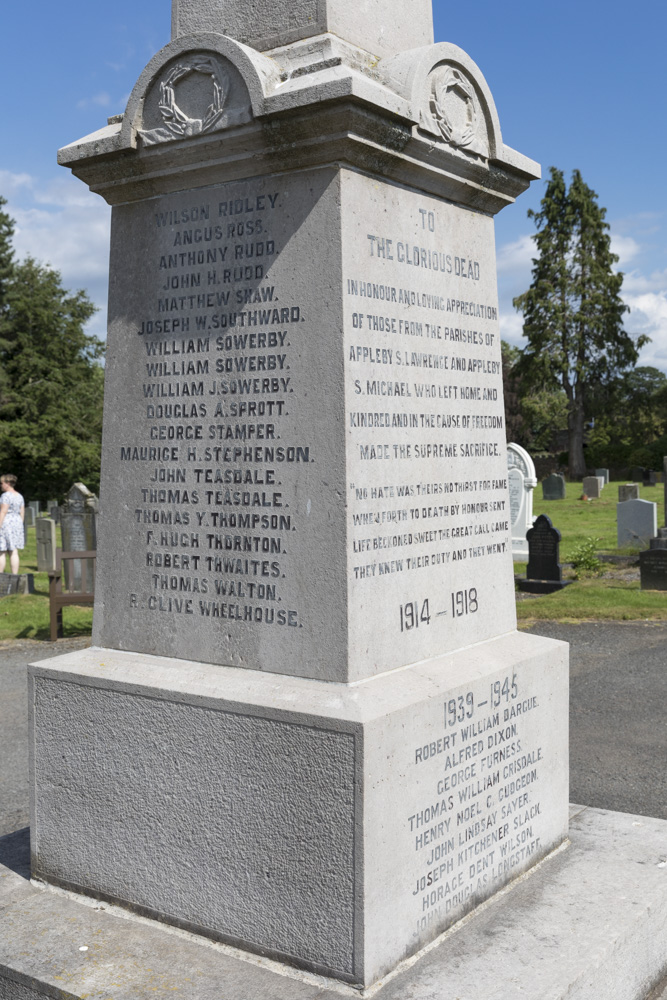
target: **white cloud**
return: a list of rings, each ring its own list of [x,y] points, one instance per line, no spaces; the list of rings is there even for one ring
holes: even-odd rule
[[[618,268],[623,268],[640,253],[641,247],[633,237],[629,236],[624,236],[617,233],[612,233],[611,238],[611,249],[614,254],[618,255],[619,259]]]
[[[85,109],[92,106],[98,106],[104,108],[108,107],[111,103],[111,98],[108,92],[104,91],[89,98],[86,98],[78,101],[76,105],[78,109]]]
[[[12,174],[3,170],[0,174],[0,193],[8,198],[7,212],[15,221],[14,248],[19,259],[29,255],[61,272],[64,286],[72,290],[85,289],[99,310],[88,327],[88,331],[104,338],[106,326],[110,209],[101,198],[90,193],[83,183],[66,174],[43,181],[26,174]]]
[[[532,258],[537,254],[533,238],[529,235],[523,235],[517,240],[500,247],[497,254],[497,269],[499,274],[519,274],[523,277],[524,273],[529,275],[532,267]]]

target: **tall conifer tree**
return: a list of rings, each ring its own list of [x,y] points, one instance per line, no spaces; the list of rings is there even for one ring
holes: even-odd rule
[[[562,171],[552,167],[540,211],[527,213],[534,219],[537,231],[534,238],[538,254],[533,260],[531,288],[513,301],[524,317],[523,331],[528,341],[518,368],[526,383],[537,387],[558,386],[565,391],[568,402],[569,474],[574,480],[587,474],[583,444],[588,398],[594,386],[606,383],[620,372],[636,364],[639,350],[650,338],[643,336],[635,338],[624,330],[623,317],[628,308],[620,297],[623,275],[613,269],[619,258],[610,249],[609,225],[605,222],[606,210],[598,205],[596,193],[585,184],[579,171],[575,170],[568,190]]]

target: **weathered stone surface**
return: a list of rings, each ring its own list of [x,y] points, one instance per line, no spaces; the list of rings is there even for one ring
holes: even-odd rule
[[[215,32],[226,35],[261,51],[271,49],[328,32],[377,56],[387,56],[409,49],[433,44],[433,30],[430,0],[411,0],[410,17],[404,18],[401,4],[370,0],[357,5],[350,0],[277,0],[270,4],[255,3],[250,10],[247,0],[174,0],[172,7],[172,37],[203,32]]]
[[[640,583],[641,589],[662,590],[667,590],[667,543],[663,539],[660,547],[653,547],[639,553],[640,571]]]
[[[570,581],[562,581],[562,570],[559,560],[560,531],[553,526],[549,517],[541,514],[527,532],[527,537],[529,552],[526,578],[517,579],[520,591],[536,593],[551,593],[564,588]]]
[[[604,468],[600,468],[595,470],[595,476],[603,478],[603,486],[609,484],[609,470]]]
[[[567,673],[564,648],[516,634],[492,216],[524,190],[540,168],[504,145],[491,93],[473,60],[450,43],[396,52],[421,34],[420,5],[384,36],[386,58],[366,37],[384,26],[377,7],[318,6],[317,17],[345,13],[346,28],[304,39],[303,6],[289,8],[299,40],[264,52],[216,31],[218,5],[176,7],[175,37],[142,72],[121,119],[62,151],[60,159],[113,205],[107,383],[94,639],[106,649],[34,671],[34,870],[51,881],[124,902],[142,912],[359,986],[368,986],[543,856],[566,835]],[[230,5],[224,16],[245,18],[236,35],[261,46],[285,42],[284,8]]]
[[[569,847],[525,878],[514,883],[511,890],[374,993],[381,1000],[437,1000],[448,995],[474,1000],[516,1000],[516,996],[549,997],[558,1000],[596,1000],[601,997],[629,1000],[645,997],[664,974],[667,915],[664,856],[667,822],[647,817],[572,806]],[[4,1000],[57,996],[149,1000],[162,993],[180,1000],[216,1000],[229,996],[244,1000],[336,1000],[341,990],[300,974],[278,974],[257,961],[247,961],[199,938],[176,936],[163,925],[123,918],[114,911],[41,890],[16,873],[13,867],[0,867],[0,997]],[[0,840],[0,865],[6,863]],[[109,986],[111,968],[115,985]]]
[[[215,188],[115,210],[111,266],[120,279],[112,284],[107,362],[108,395],[102,488],[105,517],[100,547],[95,635],[100,645],[187,657],[326,679],[353,680],[427,658],[515,627],[511,566],[506,557],[509,539],[496,306],[483,306],[484,343],[451,342],[459,331],[426,306],[441,266],[452,295],[463,296],[469,284],[487,304],[495,297],[492,220],[391,185],[379,185],[356,173],[331,169]],[[205,261],[188,269],[184,235],[218,229],[223,237],[194,254]],[[465,591],[475,603],[476,613],[458,614],[453,602]],[[121,480],[131,510],[111,500]],[[244,236],[249,207],[260,237]],[[529,491],[519,516],[531,523]],[[465,255],[452,254],[450,276],[447,249],[466,245]],[[427,266],[415,266],[421,245]]]
[[[636,500],[640,499],[639,494],[639,485],[636,483],[629,483],[618,486],[618,503],[625,502],[629,500]]]
[[[47,572],[55,569],[56,533],[55,528],[57,523],[52,519],[47,517],[45,518],[39,518],[36,523],[37,558],[38,568],[38,572]]]
[[[567,832],[567,660],[565,644],[517,633],[357,686],[327,685],[325,698],[320,682],[92,648],[31,667],[33,718],[33,874],[48,881],[121,902],[174,923],[353,982],[370,984],[562,841]]]
[[[583,478],[582,489],[583,493],[590,499],[599,498],[601,491],[600,479],[596,476],[591,476]]]
[[[551,474],[543,480],[542,484],[543,496],[543,500],[556,500],[565,499],[566,493],[566,485],[564,476],[559,474]]]
[[[649,501],[638,499],[631,499],[617,505],[617,541],[618,547],[630,546],[641,547],[647,546],[650,538],[657,535],[657,504]]]

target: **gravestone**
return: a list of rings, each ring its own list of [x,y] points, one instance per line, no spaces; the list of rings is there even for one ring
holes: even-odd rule
[[[633,499],[617,504],[617,544],[619,548],[628,546],[637,547],[642,547],[649,544],[649,540],[657,535],[657,504],[649,501],[638,499]]]
[[[519,589],[526,592],[546,594],[561,590],[571,582],[562,580],[562,570],[559,560],[560,531],[553,526],[549,516],[539,515],[527,533],[529,553],[526,578],[517,578]]]
[[[633,467],[630,472],[630,479],[637,482],[643,482],[646,470],[642,467]]]
[[[543,496],[543,500],[561,500],[566,498],[566,485],[564,476],[559,474],[552,473],[543,480],[542,484]]]
[[[601,486],[600,479],[596,476],[590,476],[583,479],[582,489],[583,493],[590,499],[600,498]]]
[[[649,539],[649,548],[654,549],[667,549],[667,527],[660,527],[657,532],[657,536]]]
[[[32,501],[27,504],[26,509],[30,509],[33,514],[33,522],[34,524],[40,515],[40,505],[38,501]]]
[[[36,523],[37,563],[39,572],[47,572],[55,569],[56,535],[56,528],[55,521],[50,518],[43,517],[38,519]]]
[[[595,474],[597,477],[601,477],[603,481],[602,486],[609,484],[609,470],[601,468],[595,470]]]
[[[527,558],[528,552],[526,532],[533,522],[533,491],[537,483],[535,467],[530,455],[520,446],[514,443],[507,444],[508,477],[512,542],[512,552],[515,559]]]
[[[35,593],[34,578],[34,574],[22,574],[0,573],[0,597],[9,596],[13,594],[30,594]]]
[[[53,506],[49,508],[49,514],[50,518],[54,520],[58,525],[60,522],[61,512],[59,506]]]
[[[489,88],[470,57],[446,42],[432,47],[430,14],[422,2],[401,10],[373,1],[354,11],[337,0],[311,8],[285,3],[191,3],[175,6],[175,36],[139,77],[122,120],[60,151],[60,160],[113,204],[109,320],[94,647],[32,667],[34,877],[136,909],[145,914],[359,987],[369,986],[561,844],[567,834],[567,656],[563,644],[516,631],[493,218],[537,176],[538,166],[503,145]],[[534,471],[523,468],[524,511],[535,483]]]
[[[33,527],[35,523],[35,519],[34,512],[31,507],[27,506],[24,509],[24,524],[25,528]]]
[[[658,481],[658,473],[652,470],[648,470],[648,485],[653,486],[657,485]]]
[[[639,553],[640,575],[640,590],[658,590],[663,591],[667,590],[667,548],[650,548]]]
[[[75,483],[66,496],[60,511],[62,550],[66,552],[88,551],[97,549],[96,515],[97,507],[97,497],[82,483]],[[63,570],[65,583],[68,589],[80,590],[82,582],[82,568],[80,560],[66,562]],[[92,560],[87,560],[87,591],[92,593],[93,585]]]
[[[635,483],[626,483],[628,484],[623,484],[618,487],[618,501],[619,503],[635,499],[639,499],[639,485]]]

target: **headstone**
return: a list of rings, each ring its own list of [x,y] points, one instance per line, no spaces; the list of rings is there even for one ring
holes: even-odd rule
[[[559,562],[559,547],[561,536],[560,531],[553,526],[549,516],[539,515],[527,533],[529,553],[526,578],[517,578],[519,589],[527,592],[547,594],[562,589],[571,582],[562,580],[562,568]]]
[[[657,485],[658,481],[658,473],[652,470],[648,470],[648,485],[653,486]]]
[[[68,493],[60,511],[61,525],[62,551],[69,552],[95,550],[97,546],[96,523],[97,497],[82,483],[75,483]],[[81,590],[82,585],[82,570],[80,560],[66,562],[64,569],[65,586],[69,589]],[[86,591],[92,592],[93,586],[92,560],[88,560]]]
[[[38,501],[32,501],[27,504],[27,508],[33,511],[33,523],[35,523],[37,519],[40,515],[40,505]]]
[[[49,508],[49,516],[58,524],[60,523],[60,519],[61,515],[60,508],[59,506],[53,506]]]
[[[663,591],[667,590],[667,548],[650,548],[639,553],[640,575],[640,590],[658,590]]]
[[[630,479],[637,482],[643,482],[645,473],[645,469],[642,467],[633,467],[630,472]]]
[[[600,468],[595,470],[595,476],[602,477],[603,481],[603,486],[609,484],[609,470],[604,468]]]
[[[658,528],[656,537],[649,539],[649,547],[652,549],[667,549],[667,527]]]
[[[175,8],[178,37],[153,59],[132,93],[123,120],[61,151],[60,159],[113,203],[106,399],[94,638],[94,646],[33,668],[34,877],[123,905],[361,988],[369,986],[562,843],[567,834],[567,660],[562,643],[516,631],[492,215],[524,190],[538,167],[503,145],[489,89],[472,60],[450,43],[424,47],[420,3],[405,6],[328,0],[310,11],[287,0],[216,4],[190,1]],[[523,470],[525,494],[535,485],[534,471]]]
[[[9,596],[13,594],[35,594],[34,579],[34,574],[20,574],[0,573],[0,597]]]
[[[36,524],[37,558],[38,572],[47,572],[55,569],[56,535],[56,525],[52,518],[39,518]]]
[[[537,483],[534,463],[524,448],[514,443],[507,444],[508,477],[512,542],[512,551],[514,559],[522,559],[528,557],[528,547],[526,539],[526,532],[533,522],[533,491]]]
[[[543,500],[561,500],[566,498],[566,484],[564,475],[552,473],[543,480],[542,484],[543,496]]]
[[[617,504],[617,544],[619,548],[626,547],[645,547],[651,538],[657,535],[657,504],[649,501],[638,499],[633,499]]]
[[[600,479],[596,476],[584,477],[582,486],[583,494],[590,499],[599,498],[601,490]]]
[[[35,520],[34,512],[32,508],[27,505],[24,509],[24,525],[26,528],[34,526]]]
[[[639,499],[639,486],[635,483],[626,483],[628,484],[623,484],[618,487],[618,501],[619,503],[635,499]]]

